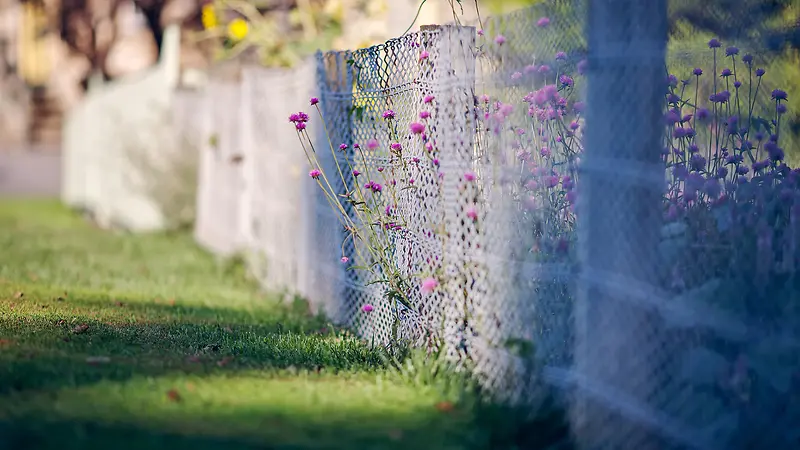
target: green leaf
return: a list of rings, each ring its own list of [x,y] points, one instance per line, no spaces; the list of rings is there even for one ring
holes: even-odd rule
[[[508,350],[514,354],[519,357],[526,358],[530,357],[533,353],[534,349],[534,345],[531,341],[523,339],[517,338],[509,338],[504,342],[503,346]]]
[[[359,121],[363,121],[364,114],[365,110],[365,106],[359,106],[354,108],[355,118],[355,120]]]

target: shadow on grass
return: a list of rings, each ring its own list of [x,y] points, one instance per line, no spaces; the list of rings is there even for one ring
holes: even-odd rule
[[[65,386],[75,387],[103,380],[123,381],[136,375],[157,376],[173,371],[191,374],[203,374],[218,371],[285,369],[310,370],[314,372],[379,368],[383,364],[379,354],[344,332],[328,327],[322,319],[309,319],[301,302],[290,308],[240,310],[190,306],[85,300],[73,305],[68,301],[52,303],[37,301],[16,302],[10,314],[0,315],[0,393],[38,389],[58,389]]]
[[[269,303],[247,308],[222,308],[100,295],[63,299],[37,294],[0,301],[0,449],[210,449],[215,448],[238,449],[534,449],[567,448],[568,430],[561,415],[529,417],[519,411],[447,397],[429,386],[408,384],[386,371],[380,353],[326,324],[322,318],[309,318],[307,306],[300,301],[289,307]]]

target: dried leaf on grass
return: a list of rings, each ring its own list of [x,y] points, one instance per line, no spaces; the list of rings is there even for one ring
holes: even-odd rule
[[[167,397],[170,401],[177,402],[181,401],[181,397],[177,390],[173,389],[170,389],[166,394]]]
[[[436,404],[435,407],[438,411],[448,413],[453,411],[454,409],[454,405],[450,402],[446,401],[443,401]]]

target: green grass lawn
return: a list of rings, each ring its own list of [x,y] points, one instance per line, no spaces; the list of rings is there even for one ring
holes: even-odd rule
[[[196,248],[184,234],[135,236],[98,230],[52,201],[0,201],[0,449],[194,449],[219,448],[324,449],[392,449],[520,448],[519,426],[509,414],[477,406],[451,379],[424,381],[385,367],[380,354],[309,314],[305,304],[285,305],[257,291],[245,278],[239,266],[221,264]],[[529,441],[521,447],[539,447]]]

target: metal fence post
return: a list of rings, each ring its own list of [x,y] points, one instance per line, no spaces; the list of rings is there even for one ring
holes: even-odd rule
[[[647,400],[659,386],[655,379],[657,322],[653,320],[653,313],[637,303],[637,295],[653,294],[659,227],[661,219],[660,202],[664,180],[664,169],[659,160],[663,127],[661,118],[666,73],[664,69],[667,39],[667,0],[589,0],[588,23],[589,66],[586,123],[586,156],[581,170],[584,174],[579,203],[579,237],[581,272],[576,314],[576,344],[575,369],[578,391],[573,417],[573,429],[581,449],[622,448],[648,449],[661,448],[656,431],[647,425]]]

